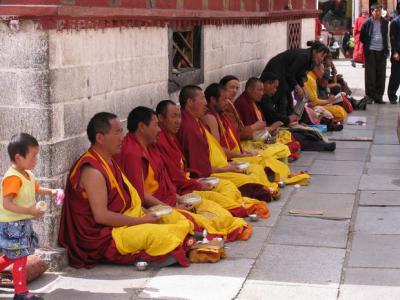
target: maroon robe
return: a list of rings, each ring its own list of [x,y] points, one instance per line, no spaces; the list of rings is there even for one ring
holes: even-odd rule
[[[246,92],[243,92],[238,98],[235,102],[234,105],[242,121],[245,126],[249,126],[255,123],[260,120],[255,110],[254,105],[256,105],[252,99],[248,96]],[[261,121],[265,120],[263,115],[261,111],[260,110]]]
[[[191,170],[185,170],[186,164],[185,159],[183,155],[178,141],[175,135],[170,134],[163,129],[159,136],[157,143],[157,147],[166,166],[167,166],[167,170],[173,182],[177,189],[177,193],[181,195],[187,194],[192,192],[196,190],[201,190],[202,186],[197,180],[189,179],[186,176],[185,172]]]
[[[174,207],[176,204],[176,189],[170,178],[165,166],[157,149],[153,146],[148,146],[148,154],[143,148],[137,140],[133,133],[128,133],[124,139],[121,152],[117,159],[128,178],[139,192],[144,196],[144,180],[148,177],[149,164],[154,172],[154,179],[158,182],[159,186],[158,190],[152,195],[166,204]]]

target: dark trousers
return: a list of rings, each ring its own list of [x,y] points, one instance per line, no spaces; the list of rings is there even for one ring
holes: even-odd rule
[[[387,95],[388,93],[389,100],[394,103],[397,99],[396,93],[399,87],[400,83],[400,61],[396,61],[392,59],[391,60],[391,72],[389,81]]]
[[[378,51],[370,50],[368,54],[365,59],[365,91],[367,96],[377,101],[382,101],[385,89],[386,71],[386,56],[384,51]]]

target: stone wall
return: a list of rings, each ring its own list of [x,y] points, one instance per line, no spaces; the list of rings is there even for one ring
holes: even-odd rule
[[[168,98],[177,100],[178,92],[168,95],[168,29],[164,27],[124,28],[111,28],[99,30],[71,30],[57,31],[53,30],[41,31],[31,21],[20,21],[18,30],[12,30],[2,22],[0,26],[0,174],[4,174],[9,164],[6,149],[7,142],[12,134],[23,131],[30,133],[37,137],[41,145],[40,159],[35,172],[44,185],[55,187],[63,186],[72,163],[83,153],[88,146],[85,131],[88,120],[98,111],[108,111],[116,113],[121,119],[125,119],[131,109],[138,105],[142,105],[154,107],[160,100]],[[203,27],[204,45],[204,67],[205,81],[203,86],[219,80],[223,75],[232,74],[238,76],[242,82],[252,76],[259,76],[267,61],[275,54],[286,49],[287,22],[259,25],[227,25],[219,26],[207,25]],[[60,208],[51,205],[44,218],[35,224],[41,239],[41,246],[46,249],[57,249],[57,236]],[[302,20],[302,45],[314,36],[314,19]]]

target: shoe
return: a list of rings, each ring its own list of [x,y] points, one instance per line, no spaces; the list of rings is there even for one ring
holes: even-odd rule
[[[370,96],[366,96],[362,99],[366,99],[367,103],[368,104],[372,104],[374,102],[373,98],[369,97]]]
[[[365,64],[362,64],[362,68],[365,68]]]
[[[375,100],[373,101],[377,104],[385,104],[387,103],[382,100]]]
[[[353,59],[352,61],[351,59],[351,66],[355,68],[356,68],[356,64]]]
[[[335,151],[336,147],[336,142],[328,142],[326,143],[325,143],[323,152],[324,151],[331,152]]]
[[[16,294],[14,295],[13,300],[45,300],[41,296],[35,295],[28,292],[24,292],[26,293]]]

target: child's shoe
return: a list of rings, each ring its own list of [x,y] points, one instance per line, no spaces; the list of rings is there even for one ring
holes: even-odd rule
[[[26,293],[16,294],[15,293],[13,300],[43,300],[45,299],[40,296],[32,294],[29,292],[24,292]]]

